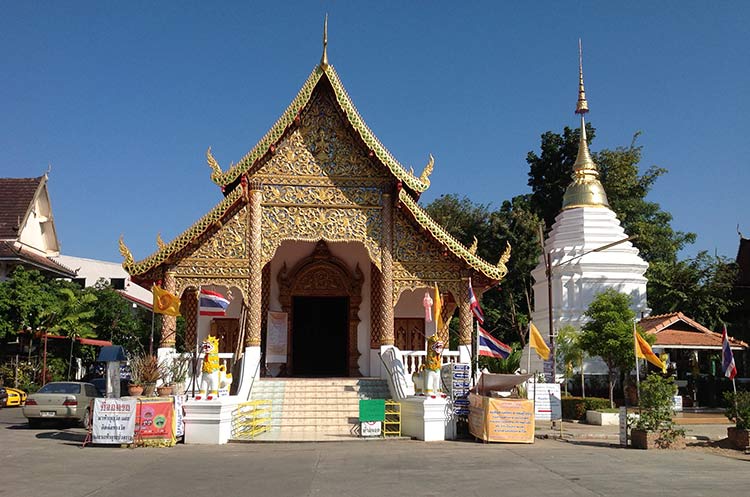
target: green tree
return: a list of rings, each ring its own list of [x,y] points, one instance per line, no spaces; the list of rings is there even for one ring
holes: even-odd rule
[[[491,210],[487,204],[476,204],[466,197],[460,198],[455,195],[444,195],[429,204],[426,209],[432,217],[450,232],[454,237],[467,246],[471,246],[475,237],[478,243],[477,255],[490,262],[496,262],[508,243],[512,246],[511,258],[507,265],[509,271],[500,288],[487,291],[481,298],[487,328],[496,330],[501,341],[512,342],[519,339],[525,344],[525,330],[530,316],[531,270],[537,263],[539,248],[536,231],[540,219],[530,210],[529,195],[519,196],[504,202],[498,210]]]
[[[38,270],[28,270],[21,266],[17,266],[12,272],[9,279],[0,283],[0,340],[14,337],[20,330],[37,330],[43,325],[44,319],[58,299],[55,290],[58,282],[48,281]]]
[[[96,338],[95,330],[96,326],[93,320],[95,314],[92,305],[97,299],[96,295],[87,292],[77,291],[71,288],[58,288],[59,300],[43,316],[47,324],[46,328],[49,333],[56,334],[63,334],[71,340],[68,367],[68,380],[70,378],[74,345],[77,338]]]
[[[733,293],[738,270],[737,264],[723,257],[709,255],[706,251],[701,251],[693,258],[671,263],[659,261],[652,263],[648,275],[648,296],[654,314],[682,311],[698,322],[711,329],[718,329],[729,312],[739,305]]]
[[[617,371],[629,371],[635,366],[634,351],[633,324],[635,315],[630,308],[631,300],[629,296],[610,288],[597,295],[584,314],[589,320],[582,328],[580,336],[580,344],[582,349],[591,356],[600,356],[608,368],[609,395],[611,407],[614,407],[614,388]],[[645,336],[647,340],[653,342],[653,337]]]
[[[151,318],[151,313],[143,308],[135,307],[119,293],[102,279],[92,288],[85,289],[97,297],[97,301],[93,304],[94,314],[93,322],[96,323],[99,337],[103,339],[110,340],[113,344],[122,345],[126,350],[134,352],[147,349],[150,332]]]

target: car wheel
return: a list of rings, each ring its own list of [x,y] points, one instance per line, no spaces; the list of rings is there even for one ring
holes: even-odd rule
[[[29,428],[38,428],[40,425],[42,420],[34,418],[29,418],[28,421]]]
[[[79,423],[81,428],[88,428],[90,423],[90,416],[91,418],[90,408],[87,408],[85,412],[84,411],[84,416],[81,418]]]

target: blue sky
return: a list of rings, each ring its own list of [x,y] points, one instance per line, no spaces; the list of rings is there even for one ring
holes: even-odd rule
[[[320,59],[323,16],[329,12],[329,58],[368,125],[401,163],[420,172],[431,152],[436,159],[431,188],[422,198],[426,203],[445,193],[465,194],[477,202],[497,204],[528,191],[526,153],[538,149],[541,133],[576,125],[577,39],[583,38],[586,85],[591,121],[598,130],[592,150],[628,145],[637,130],[644,150],[641,168],[656,165],[669,169],[648,197],[673,214],[675,229],[696,232],[699,240],[683,256],[703,250],[734,258],[738,247],[737,225],[750,237],[750,168],[744,150],[750,128],[750,2],[533,2],[364,2],[346,1],[268,2],[21,2],[0,0],[0,177],[41,176],[51,163],[50,192],[59,237],[65,254],[120,261],[116,243],[121,233],[138,260],[155,251],[157,231],[169,242],[222,199],[204,159],[208,145],[224,169],[247,153],[276,121]]]

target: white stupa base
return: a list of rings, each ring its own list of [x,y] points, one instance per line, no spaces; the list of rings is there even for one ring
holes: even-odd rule
[[[450,425],[450,420],[447,415],[447,399],[442,397],[420,396],[412,396],[401,400],[402,435],[425,441],[441,441],[453,438],[455,431]]]
[[[227,443],[231,436],[232,415],[237,405],[240,401],[238,396],[217,397],[213,400],[188,400],[184,405],[184,415],[185,433],[184,440],[186,444],[208,444],[215,445]]]

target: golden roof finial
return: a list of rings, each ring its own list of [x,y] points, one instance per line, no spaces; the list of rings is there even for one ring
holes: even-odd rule
[[[582,59],[582,44],[579,38],[579,86],[578,99],[575,113],[581,115],[581,123],[578,153],[573,168],[573,181],[566,189],[563,200],[563,209],[584,206],[609,206],[605,191],[599,180],[598,168],[592,158],[588,146],[584,115],[589,112],[588,103],[586,99],[583,80]]]
[[[588,105],[586,98],[584,84],[582,64],[582,43],[579,37],[579,84],[578,99],[575,113],[582,115],[589,112]]]
[[[324,70],[329,66],[327,54],[327,26],[328,14],[326,14],[324,23],[323,42],[323,53],[321,59],[320,65]]]

